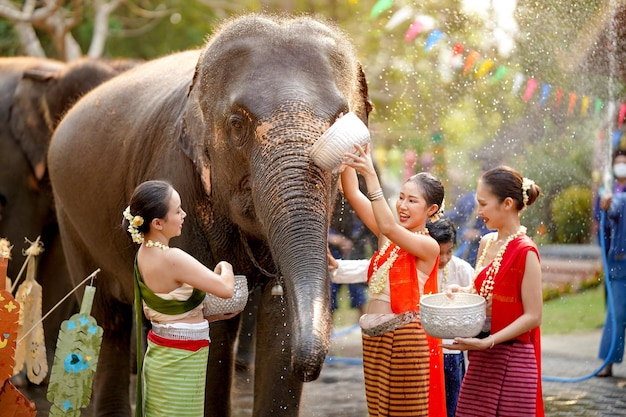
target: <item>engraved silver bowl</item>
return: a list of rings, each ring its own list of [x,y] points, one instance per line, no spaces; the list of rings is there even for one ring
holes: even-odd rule
[[[422,296],[420,302],[420,316],[422,325],[426,333],[433,337],[445,339],[452,339],[455,337],[473,337],[479,334],[481,331],[486,319],[486,305],[485,300],[481,295],[466,293],[454,293],[451,299],[444,293],[437,294],[427,295]]]
[[[207,294],[203,302],[203,312],[204,316],[208,316],[220,314],[229,314],[243,310],[247,303],[248,299],[248,287],[246,275],[235,275],[234,288],[234,295],[230,298],[224,299],[211,294]]]

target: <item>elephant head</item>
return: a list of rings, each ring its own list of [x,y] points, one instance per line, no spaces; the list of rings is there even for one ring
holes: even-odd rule
[[[270,249],[275,271],[282,279],[287,296],[289,315],[293,327],[288,342],[291,348],[291,365],[294,372],[303,382],[317,378],[328,349],[331,321],[327,275],[326,244],[329,219],[332,212],[336,178],[314,165],[309,156],[311,146],[342,112],[354,111],[366,122],[370,110],[365,79],[351,45],[340,32],[312,19],[281,21],[255,16],[226,25],[208,44],[200,56],[189,95],[190,107],[184,118],[182,144],[198,169],[206,192],[215,203],[214,211],[231,213],[232,219],[243,235],[265,241]]]

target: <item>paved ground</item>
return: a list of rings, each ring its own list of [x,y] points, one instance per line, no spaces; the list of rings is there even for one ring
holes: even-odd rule
[[[614,367],[614,378],[588,377],[601,366],[601,361],[596,357],[599,344],[600,330],[587,333],[542,337],[543,368],[544,382],[543,391],[547,417],[609,417],[626,416],[626,364],[619,364]],[[300,417],[367,417],[362,368],[360,361],[361,353],[360,334],[358,330],[342,332],[342,328],[335,333],[329,357],[318,380],[305,384],[301,407]],[[250,417],[252,404],[250,374],[238,373],[236,387],[238,393],[234,411],[234,417]],[[37,402],[38,416],[47,416],[49,405],[45,399],[45,393],[42,387],[33,387],[25,392],[29,398]],[[584,379],[578,382],[562,382],[558,379],[569,381],[573,379]]]
[[[600,330],[587,333],[558,336],[542,336],[543,373],[544,377],[543,390],[546,413],[548,417],[575,416],[593,417],[598,416],[626,416],[626,365],[621,364],[614,366],[614,378],[601,378],[590,376],[603,364],[597,357],[600,335]],[[363,387],[362,368],[356,361],[360,353],[360,337],[357,331],[334,339],[331,354],[331,359],[325,366],[319,380],[305,385],[301,417],[367,417]],[[577,382],[569,382],[573,380],[582,380]]]

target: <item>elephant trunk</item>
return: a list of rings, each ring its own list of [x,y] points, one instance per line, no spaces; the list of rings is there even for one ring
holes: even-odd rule
[[[258,215],[267,234],[273,257],[283,278],[283,283],[292,333],[286,343],[291,349],[291,364],[296,376],[305,382],[314,380],[318,377],[329,348],[332,319],[328,281],[327,238],[331,188],[331,175],[311,164],[308,155],[308,145],[301,143],[299,149],[278,150],[268,159],[267,149],[262,152],[263,159],[253,171],[269,173],[256,181],[253,193]],[[280,168],[268,169],[267,165]]]

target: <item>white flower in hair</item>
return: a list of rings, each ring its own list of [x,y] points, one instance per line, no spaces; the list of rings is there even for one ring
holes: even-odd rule
[[[128,205],[123,213],[125,219],[129,221],[128,231],[132,238],[133,242],[138,244],[142,244],[144,240],[143,233],[137,229],[142,225],[143,225],[144,221],[143,217],[139,216],[133,216],[130,211],[130,207]]]
[[[524,177],[522,181],[522,194],[524,207],[527,207],[527,205],[529,198],[528,192],[530,189],[535,183],[534,181],[525,177]]]

